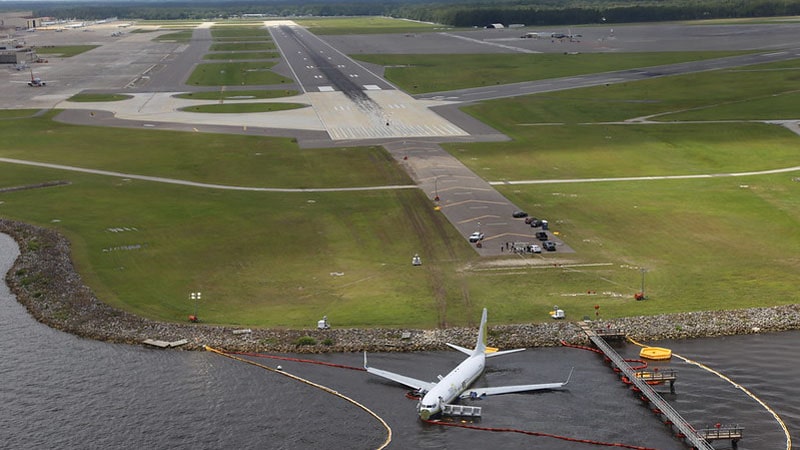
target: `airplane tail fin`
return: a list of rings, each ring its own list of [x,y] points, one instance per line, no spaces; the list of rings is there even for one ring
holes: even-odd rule
[[[473,354],[485,354],[486,350],[486,332],[487,314],[487,310],[485,307],[483,310],[478,336],[476,341],[476,345],[473,351]]]

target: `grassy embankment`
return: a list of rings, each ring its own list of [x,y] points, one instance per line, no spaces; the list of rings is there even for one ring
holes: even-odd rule
[[[439,215],[430,210],[428,200],[417,190],[313,193],[247,192],[197,188],[4,164],[0,166],[1,187],[25,185],[65,178],[73,184],[59,188],[22,191],[2,194],[2,215],[62,230],[73,243],[74,258],[84,277],[102,299],[114,305],[155,318],[182,321],[193,308],[188,292],[203,291],[199,314],[207,322],[262,326],[299,326],[334,309],[340,324],[399,326],[412,319],[427,327],[436,325],[429,294],[438,271],[454,272],[454,262],[469,256],[471,251]],[[389,156],[376,147],[302,150],[286,139],[77,127],[38,118],[0,121],[4,132],[2,156],[222,184],[264,187],[354,187],[410,183]],[[418,251],[428,255],[429,269],[412,268],[409,258]]]

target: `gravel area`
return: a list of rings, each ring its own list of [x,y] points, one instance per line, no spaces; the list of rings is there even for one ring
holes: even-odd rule
[[[116,343],[141,344],[146,338],[170,342],[186,339],[188,343],[177,348],[189,350],[202,349],[204,345],[231,351],[310,353],[371,351],[425,351],[446,349],[445,341],[471,348],[475,338],[475,328],[453,328],[429,330],[407,329],[350,329],[334,328],[326,330],[308,329],[295,330],[273,329],[252,329],[248,332],[235,328],[200,324],[159,322],[140,317],[111,307],[100,301],[82,281],[71,262],[69,241],[54,231],[0,218],[0,231],[14,238],[20,248],[20,255],[6,276],[6,281],[12,291],[34,318],[47,325],[82,337]],[[773,307],[723,311],[708,311],[624,318],[595,322],[595,328],[619,329],[635,340],[680,339],[791,330],[800,329],[800,304]],[[574,344],[587,344],[588,340],[574,323],[566,321],[553,321],[548,323],[490,326],[491,345],[503,348],[558,346],[562,340]]]

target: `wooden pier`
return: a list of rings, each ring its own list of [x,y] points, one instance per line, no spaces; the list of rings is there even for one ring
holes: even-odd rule
[[[670,393],[675,395],[674,383],[677,379],[677,372],[673,368],[659,371],[640,370],[635,372],[635,376],[641,379],[646,383],[651,385],[658,384],[662,384],[669,381]]]
[[[713,428],[709,428],[698,430],[698,434],[708,441],[721,440],[730,440],[732,449],[736,450],[738,447],[738,441],[742,438],[743,432],[743,428],[739,426],[734,426],[728,427],[719,425]]]
[[[602,337],[585,322],[578,322],[579,326],[598,349],[602,351],[614,367],[620,370],[632,385],[632,389],[641,394],[641,399],[650,403],[651,409],[654,413],[663,416],[665,423],[673,427],[677,436],[681,437],[687,444],[698,450],[714,450],[708,440],[697,431],[668,403],[642,378],[636,376],[636,372],[630,366]]]

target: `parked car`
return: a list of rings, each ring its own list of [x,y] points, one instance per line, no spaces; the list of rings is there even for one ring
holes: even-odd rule
[[[535,219],[530,222],[529,221],[530,226],[534,228],[539,227],[543,225],[543,221],[538,219]]]
[[[537,220],[539,220],[534,217],[531,216],[527,217],[526,217],[524,222],[527,224],[530,224],[532,221]]]
[[[540,253],[542,252],[542,248],[539,245],[535,244],[531,244],[529,247],[529,251],[533,253]]]
[[[550,241],[544,241],[542,245],[543,245],[544,249],[548,251],[556,251],[556,245],[554,242]]]
[[[536,238],[541,241],[546,241],[549,239],[547,233],[544,231],[540,231],[535,234],[535,236]]]
[[[469,237],[469,242],[474,243],[481,241],[484,237],[484,234],[480,232],[473,232]]]
[[[524,211],[518,210],[513,212],[512,213],[512,217],[517,218],[524,218],[528,216],[528,213]]]

